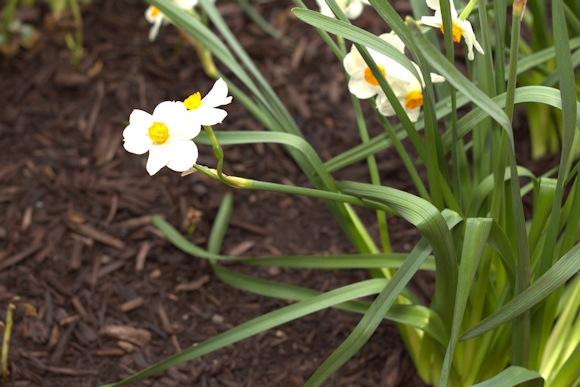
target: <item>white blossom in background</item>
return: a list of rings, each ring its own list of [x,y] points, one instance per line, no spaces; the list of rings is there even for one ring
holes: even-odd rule
[[[363,11],[364,5],[369,5],[368,0],[336,0],[336,2],[344,13],[347,18],[352,19],[356,19],[361,15]],[[320,13],[326,16],[335,18],[335,16],[331,9],[325,0],[315,0],[320,8]]]
[[[381,92],[381,89],[378,81],[354,45],[353,45],[349,54],[344,57],[343,64],[350,77],[348,84],[349,91],[359,99],[366,99],[374,96]],[[391,86],[397,82],[408,83],[411,81],[411,75],[407,69],[403,66],[394,60],[372,49],[367,50],[377,65],[383,75]],[[405,47],[399,37],[393,34],[388,33],[378,36],[396,48],[403,53]]]
[[[199,123],[192,121],[184,104],[178,101],[166,101],[159,104],[154,110],[152,114],[136,109],[130,115],[129,124],[123,132],[124,142],[124,147],[128,152],[140,155],[149,152],[146,169],[150,175],[154,175],[165,166],[175,171],[182,172],[190,168],[196,163],[198,156],[198,149],[192,139],[200,133],[201,127]]]
[[[169,23],[168,19],[157,7],[150,5],[145,12],[145,17],[148,22],[152,24],[149,34],[149,40],[154,41],[158,34],[160,27]],[[185,10],[191,10],[198,2],[198,0],[171,0],[172,3]]]
[[[202,125],[211,126],[222,122],[227,115],[226,111],[217,107],[231,103],[232,97],[228,95],[228,88],[226,82],[220,78],[215,83],[213,87],[203,99],[201,97],[201,93],[199,92],[194,93],[183,102],[184,106],[187,107],[189,119]]]
[[[468,48],[468,59],[473,61],[474,57],[473,47],[482,54],[484,54],[483,49],[477,41],[470,21],[458,19],[458,15],[453,3],[453,0],[449,0],[450,4],[452,21],[452,29],[453,41],[457,43],[461,41],[462,35]],[[427,6],[435,11],[435,16],[425,16],[421,18],[422,23],[425,25],[438,28],[444,33],[441,9],[439,0],[427,0]]]
[[[421,82],[406,69],[405,69],[409,74],[411,81],[407,83],[403,83],[399,82],[391,85],[394,93],[412,122],[416,122],[423,104],[423,94],[424,81]],[[381,91],[378,95],[376,101],[379,112],[383,115],[388,117],[396,115],[394,108],[384,93]],[[445,78],[437,74],[431,73],[431,81],[435,83],[445,82]]]

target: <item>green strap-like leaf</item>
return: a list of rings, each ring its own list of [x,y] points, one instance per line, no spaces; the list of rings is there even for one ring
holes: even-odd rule
[[[578,244],[573,248],[557,262],[543,275],[534,282],[525,290],[516,296],[501,308],[467,331],[461,338],[462,341],[478,336],[512,320],[515,317],[528,310],[548,296],[568,280],[580,270],[580,244]]]
[[[421,79],[416,69],[408,58],[393,46],[371,33],[348,23],[322,15],[318,12],[296,8],[292,10],[299,19],[313,26],[337,35],[374,50],[391,58],[399,63],[412,73],[417,79]]]
[[[339,368],[359,350],[370,337],[373,333],[385,314],[393,304],[401,290],[403,289],[414,274],[431,249],[427,240],[423,237],[411,252],[404,264],[395,274],[391,280],[375,300],[367,312],[363,317],[355,329],[349,336],[333,353],[312,376],[305,385],[305,387],[319,386],[333,373]],[[448,228],[453,228],[461,219],[457,214],[451,211],[445,210],[442,213]]]
[[[540,374],[522,367],[515,366],[511,366],[492,378],[472,386],[473,387],[513,387],[525,382],[537,379],[541,379],[541,385],[543,385],[543,379]]]
[[[378,279],[372,279],[337,289],[320,295],[307,300],[296,303],[258,317],[206,340],[193,347],[187,349],[137,373],[119,382],[109,384],[102,387],[115,387],[139,380],[169,368],[183,363],[212,352],[231,344],[235,343],[264,331],[332,306],[354,299],[376,294],[382,291],[384,287],[384,280]]]

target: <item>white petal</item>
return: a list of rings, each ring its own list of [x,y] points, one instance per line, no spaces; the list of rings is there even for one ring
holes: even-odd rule
[[[201,124],[197,121],[190,118],[192,117],[188,117],[188,121],[187,126],[178,131],[174,131],[170,133],[171,140],[172,139],[184,141],[182,140],[190,140],[196,137],[200,134],[201,128]]]
[[[473,61],[474,57],[473,48],[475,46],[478,51],[483,54],[483,50],[477,41],[471,24],[469,21],[465,20],[466,21],[459,21],[463,31],[462,36],[463,36],[468,49],[468,59]]]
[[[430,73],[430,75],[432,83],[440,83],[445,82],[445,78],[444,77],[439,75],[435,73]]]
[[[371,85],[362,78],[353,76],[349,81],[348,85],[349,91],[359,99],[366,99],[372,97],[377,94],[381,87]]]
[[[316,0],[316,2],[320,9],[320,13],[325,16],[335,18],[335,16],[331,9],[328,5],[325,0]]]
[[[172,155],[172,151],[170,146],[170,142],[166,142],[163,144],[155,144],[150,148],[149,153],[149,157],[146,165],[146,169],[148,173],[152,176],[158,172],[162,168],[168,164],[170,160]]]
[[[442,24],[442,20],[440,16],[437,15],[437,12],[435,16],[424,16],[421,18],[421,22],[425,25],[436,28],[440,28]]]
[[[163,16],[158,16],[155,20],[150,30],[149,35],[148,37],[151,42],[155,40],[158,34],[160,28],[164,20]]]
[[[149,150],[152,145],[152,141],[148,135],[147,130],[143,131],[141,126],[135,125],[129,125],[124,131],[124,147],[128,152],[136,154],[144,154]]]
[[[202,100],[202,105],[211,107],[215,107],[225,105],[231,103],[231,97],[227,96],[228,92],[228,88],[226,82],[220,77],[215,83],[211,90],[208,93]]]
[[[362,3],[358,0],[350,0],[350,2],[348,6],[344,9],[345,16],[350,19],[355,19],[359,17],[362,13],[364,8]]]
[[[198,156],[198,149],[193,141],[179,141],[171,144],[171,159],[167,165],[167,167],[173,170],[178,172],[182,172],[192,167],[196,163]]]
[[[406,109],[405,107],[405,110],[411,122],[416,122],[420,113],[421,108],[419,107],[418,107],[414,109]]]
[[[379,36],[379,38],[380,38],[393,46],[402,53],[404,53],[405,47],[404,43],[402,41],[397,35],[389,33],[386,33]]]
[[[198,1],[196,0],[174,0],[174,3],[180,8],[188,10],[192,8],[196,5]]]
[[[440,10],[440,1],[438,0],[427,0],[426,2],[428,7],[432,9],[437,11]]]
[[[350,53],[346,55],[343,61],[343,64],[347,73],[351,76],[353,73],[362,69],[364,70],[367,66],[362,57],[354,45],[353,45]]]
[[[149,127],[153,124],[153,119],[152,115],[142,110],[136,109],[134,109],[131,114],[129,120],[130,124],[141,124],[145,126]]]
[[[153,112],[153,117],[154,121],[164,123],[168,128],[170,136],[173,134],[188,130],[191,124],[187,113],[187,109],[183,103],[179,101],[165,101],[158,105]]]
[[[210,126],[222,123],[226,116],[227,116],[227,112],[225,110],[202,105],[196,109],[189,112],[189,115],[192,121],[197,122],[202,125]]]

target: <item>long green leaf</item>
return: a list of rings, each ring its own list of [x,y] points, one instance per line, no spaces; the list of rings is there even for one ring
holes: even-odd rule
[[[391,58],[399,63],[407,69],[418,79],[420,79],[416,69],[408,58],[393,46],[371,33],[348,23],[322,15],[318,12],[304,9],[294,8],[293,12],[300,20],[326,31],[340,36],[374,50]]]
[[[137,373],[121,381],[103,386],[104,387],[115,387],[142,379],[174,366],[181,364],[252,336],[285,323],[341,303],[358,298],[376,294],[382,291],[384,287],[384,280],[378,279],[369,280],[350,285],[325,293],[307,300],[296,303],[258,317],[206,340],[193,347],[187,349]]]
[[[490,379],[472,386],[473,387],[513,387],[525,382],[537,379],[542,379],[540,386],[544,384],[541,375],[534,371],[529,370],[525,368],[516,366],[510,366],[499,374]]]
[[[427,240],[423,237],[411,252],[404,264],[395,274],[391,280],[375,300],[367,312],[363,317],[355,329],[349,336],[318,369],[306,383],[305,387],[319,386],[333,373],[339,368],[359,350],[370,337],[386,313],[394,303],[398,295],[414,274],[431,249]],[[456,215],[458,214],[444,209],[443,214],[447,227],[452,228],[462,219]]]
[[[462,341],[467,340],[480,335],[510,321],[515,317],[528,310],[548,296],[573,276],[580,270],[580,244],[577,244],[545,273],[520,294],[516,296],[501,308],[467,331],[460,339]]]

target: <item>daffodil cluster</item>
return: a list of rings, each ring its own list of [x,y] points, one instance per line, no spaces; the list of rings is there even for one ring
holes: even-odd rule
[[[452,29],[453,41],[457,43],[461,42],[461,37],[463,37],[468,49],[468,59],[473,61],[474,57],[473,47],[482,54],[484,54],[483,49],[477,41],[471,24],[469,21],[460,19],[453,3],[453,0],[449,0],[452,20]],[[424,25],[439,28],[443,34],[444,30],[441,11],[440,0],[427,0],[427,6],[435,11],[434,16],[425,16],[420,19]]]
[[[423,101],[423,88],[425,84],[423,79],[419,80],[406,68],[394,60],[369,48],[369,53],[403,107],[409,118],[413,122],[417,121]],[[376,96],[376,101],[379,112],[385,116],[392,116],[396,114],[394,109],[381,88],[379,82],[354,45],[344,59],[343,64],[350,78],[348,83],[349,91],[358,98],[365,99]],[[404,53],[405,46],[399,37],[391,33],[387,33],[378,37],[390,44],[402,53]],[[443,82],[445,78],[431,72],[431,80],[435,83]],[[417,65],[413,63],[417,69]]]
[[[345,14],[346,17],[350,19],[356,19],[361,15],[363,11],[364,5],[369,5],[368,0],[336,0],[337,4]],[[325,0],[315,0],[320,8],[320,13],[326,16],[335,18],[335,16],[331,9]]]
[[[226,111],[217,107],[229,104],[233,98],[228,95],[227,84],[220,78],[206,96],[202,100],[200,92],[194,93],[183,102],[179,101],[166,101],[159,104],[154,110],[152,114],[136,109],[130,115],[129,124],[123,131],[124,147],[128,152],[140,155],[149,152],[149,156],[146,166],[146,170],[150,175],[154,175],[165,166],[175,171],[182,172],[190,168],[196,163],[198,156],[198,150],[196,145],[192,140],[200,133],[202,125],[214,125],[222,122],[227,115]]]

